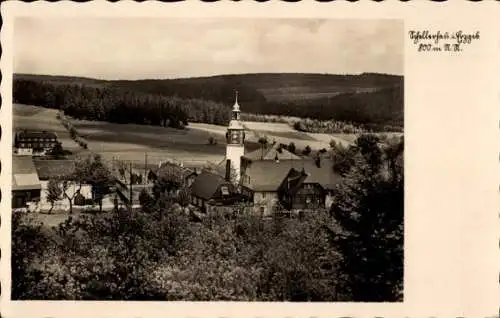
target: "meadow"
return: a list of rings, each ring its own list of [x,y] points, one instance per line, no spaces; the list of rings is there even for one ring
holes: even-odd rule
[[[30,130],[50,131],[56,133],[60,142],[62,143],[63,148],[75,153],[79,153],[83,151],[71,138],[69,133],[56,117],[57,113],[57,110],[22,104],[13,104],[13,132],[25,129]]]
[[[71,139],[69,134],[56,117],[58,110],[20,104],[13,104],[14,130],[29,129],[55,131],[64,148],[72,151],[75,155],[84,154],[90,151],[101,154],[108,162],[114,159],[130,162],[138,169],[142,170],[147,160],[148,168],[167,160],[172,160],[185,163],[187,165],[203,165],[208,162],[217,163],[224,159],[226,126],[200,123],[190,123],[185,129],[133,124],[121,124],[84,120],[72,120],[73,125],[81,136],[88,142],[88,151],[83,150]],[[245,121],[244,125],[247,130],[247,152],[259,148],[258,139],[265,136],[269,141],[286,144],[294,143],[299,151],[309,145],[313,150],[329,149],[331,139],[345,146],[353,143],[356,138],[356,134],[326,134],[299,132],[286,123],[268,123],[249,121]],[[209,144],[209,138],[214,138],[217,144]]]

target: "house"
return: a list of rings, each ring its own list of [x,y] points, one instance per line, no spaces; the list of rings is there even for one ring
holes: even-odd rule
[[[333,161],[328,159],[322,159],[319,157],[313,160],[308,160],[304,162],[302,169],[292,168],[284,179],[278,190],[279,201],[284,208],[288,210],[302,210],[300,211],[315,210],[325,208],[330,208],[332,202],[332,198],[337,186],[341,181],[341,176],[333,172]]]
[[[217,167],[216,172],[220,177],[230,175],[235,171],[236,177],[234,181],[238,186],[237,190],[243,198],[253,203],[254,211],[261,215],[271,215],[276,207],[280,206],[288,210],[296,210],[303,211],[329,208],[332,203],[332,196],[337,185],[341,180],[340,176],[333,171],[333,160],[320,154],[315,158],[297,156],[282,147],[276,145],[266,146],[249,153],[245,153],[245,139],[244,126],[240,121],[240,107],[236,96],[236,100],[233,107],[231,119],[226,136],[227,140],[226,157]]]
[[[291,159],[287,160],[259,160],[246,162],[242,169],[241,181],[242,193],[249,192],[253,202],[256,212],[263,215],[270,215],[278,203],[284,208],[288,210],[305,210],[312,209],[329,208],[331,204],[331,198],[335,190],[336,186],[340,181],[340,176],[333,171],[333,161],[330,159],[318,159],[304,158],[300,160]]]
[[[14,155],[12,159],[12,208],[14,209],[27,207],[32,202],[36,202],[40,201],[41,193],[41,184],[35,166],[31,157],[16,156]]]
[[[15,133],[14,144],[15,152],[19,155],[35,155],[41,156],[45,155],[47,151],[51,150],[57,143],[57,134],[52,132],[42,131],[35,131],[23,130]]]
[[[55,180],[60,183],[66,181],[67,185],[66,192],[68,196],[73,198],[73,203],[75,204],[79,203],[77,197],[85,199],[91,199],[93,196],[91,184],[82,184],[71,179],[76,169],[75,162],[72,160],[53,160],[35,159],[33,160],[41,186],[41,190],[40,207],[43,209],[49,208],[50,204],[47,199],[49,180]],[[62,204],[66,204],[67,199],[61,196],[60,203]]]
[[[197,176],[190,188],[191,198],[191,203],[195,206],[206,212],[210,206],[219,205],[223,206],[231,205],[239,202],[246,201],[246,198],[240,193],[238,188],[232,183],[229,177],[229,173],[224,177],[223,177],[216,173],[208,171],[204,171],[199,175]],[[227,160],[228,167],[231,163]]]

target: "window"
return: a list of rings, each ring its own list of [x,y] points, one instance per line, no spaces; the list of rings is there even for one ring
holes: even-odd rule
[[[266,192],[262,192],[262,198],[266,198]]]
[[[229,191],[227,186],[221,186],[221,191],[222,195],[229,195]]]
[[[309,204],[311,203],[311,197],[310,196],[306,196],[306,203]]]

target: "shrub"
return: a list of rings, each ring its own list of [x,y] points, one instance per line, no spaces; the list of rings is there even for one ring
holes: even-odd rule
[[[216,145],[217,143],[217,142],[216,138],[212,135],[211,134],[208,138],[208,144],[211,145]]]
[[[70,127],[69,130],[70,135],[72,139],[75,139],[77,136],[77,132],[75,128],[74,127]]]
[[[307,145],[302,152],[302,154],[307,156],[308,155],[312,152],[312,150],[310,146],[308,145]]]

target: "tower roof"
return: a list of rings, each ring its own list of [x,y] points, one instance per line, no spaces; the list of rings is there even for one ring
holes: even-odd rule
[[[233,112],[238,112],[240,111],[240,107],[238,103],[238,91],[235,91],[235,102],[233,106]]]

